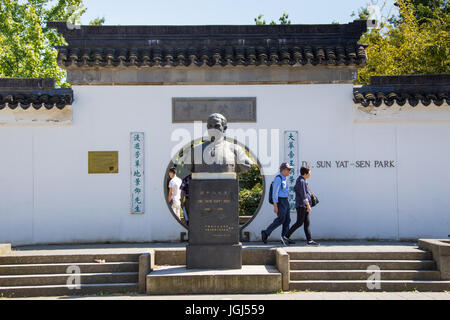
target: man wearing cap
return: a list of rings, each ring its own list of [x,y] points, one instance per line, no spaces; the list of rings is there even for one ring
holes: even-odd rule
[[[285,162],[280,165],[280,174],[275,177],[272,188],[273,188],[272,193],[274,212],[277,216],[270,226],[265,230],[261,231],[262,241],[266,244],[268,238],[273,231],[273,230],[282,225],[281,242],[285,245],[293,244],[294,242],[286,237],[287,232],[289,231],[290,221],[290,207],[288,199],[289,194],[288,190],[287,181],[286,177],[288,177],[293,167]]]

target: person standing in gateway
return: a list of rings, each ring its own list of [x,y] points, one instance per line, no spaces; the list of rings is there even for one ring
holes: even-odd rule
[[[190,182],[192,179],[192,174],[188,174],[182,181],[181,188],[180,186],[181,192],[181,208],[182,208],[184,212],[184,217],[187,225],[188,223],[189,225],[189,210],[190,206],[189,197],[189,186]]]
[[[169,176],[171,179],[169,183],[169,191],[168,200],[170,204],[172,209],[179,219],[181,219],[181,192],[180,188],[182,183],[182,181],[176,174],[176,169],[177,168],[173,167],[169,169]]]
[[[269,227],[265,230],[261,231],[262,241],[267,245],[267,240],[271,233],[278,227],[282,224],[281,241],[284,245],[292,244],[295,242],[285,237],[289,229],[291,219],[290,218],[290,207],[288,199],[289,195],[286,177],[290,175],[290,171],[294,168],[287,163],[282,163],[280,166],[280,173],[275,178],[272,185],[272,195],[274,210],[274,212],[277,216]]]

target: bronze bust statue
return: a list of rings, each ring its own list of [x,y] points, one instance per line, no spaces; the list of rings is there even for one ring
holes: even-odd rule
[[[248,157],[244,149],[237,144],[225,140],[225,133],[227,129],[227,119],[221,114],[215,113],[208,116],[207,125],[209,140],[190,148],[182,157],[181,161],[183,162],[186,169],[193,173],[234,173],[245,172],[253,165],[253,161]]]
[[[186,248],[186,261],[188,269],[222,268],[235,269],[242,269],[242,246],[239,233],[239,182],[236,174],[247,170],[254,164],[242,147],[225,139],[225,133],[227,129],[227,119],[221,114],[215,113],[210,115],[207,121],[207,126],[209,139],[188,149],[183,156],[184,167],[192,173],[192,180],[190,184],[190,201],[189,243]]]

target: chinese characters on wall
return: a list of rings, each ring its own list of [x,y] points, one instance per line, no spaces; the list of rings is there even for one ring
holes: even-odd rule
[[[143,214],[145,209],[144,200],[144,132],[132,132],[130,135],[130,147],[131,153],[130,157],[131,165],[130,164],[131,172],[131,214]]]
[[[287,177],[287,182],[289,193],[289,202],[291,211],[295,211],[295,193],[294,188],[299,169],[298,144],[298,131],[285,131],[284,138],[284,161],[290,165],[294,167],[294,168],[291,172],[290,176]]]
[[[172,103],[172,120],[174,123],[178,123],[198,121],[206,121],[211,113],[221,113],[227,118],[228,122],[256,122],[256,98],[252,97],[244,97],[240,98],[236,97],[221,98],[215,97],[217,98],[173,98]]]

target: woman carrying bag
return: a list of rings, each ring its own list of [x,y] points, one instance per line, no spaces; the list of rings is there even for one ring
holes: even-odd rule
[[[309,186],[306,180],[311,177],[311,169],[306,166],[302,166],[300,170],[300,175],[297,179],[294,190],[296,195],[296,203],[297,219],[296,223],[292,225],[286,236],[289,240],[292,234],[299,228],[304,224],[304,230],[306,237],[307,241],[307,245],[318,246],[319,244],[311,239],[310,227],[310,216],[311,208],[315,206],[318,202],[317,197],[310,192]]]

